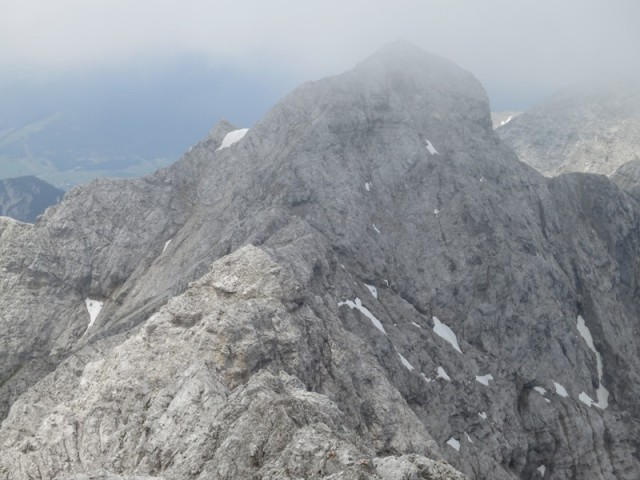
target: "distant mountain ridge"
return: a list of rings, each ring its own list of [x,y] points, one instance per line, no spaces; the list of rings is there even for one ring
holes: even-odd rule
[[[640,159],[640,87],[637,82],[623,81],[610,83],[597,82],[569,87],[558,92],[506,124],[497,127],[497,134],[515,150],[521,160],[529,164],[547,176],[552,176],[567,172],[583,172],[609,175],[627,162]]]
[[[0,180],[0,215],[10,217],[25,222],[32,223],[49,207],[58,203],[62,198],[65,192],[34,176],[24,176],[22,177],[4,179]]]

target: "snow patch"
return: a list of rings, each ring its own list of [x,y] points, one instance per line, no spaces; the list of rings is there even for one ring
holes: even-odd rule
[[[425,375],[424,373],[421,373],[422,378],[423,378],[426,383],[431,383],[433,380]]]
[[[569,396],[565,387],[558,383],[554,381],[553,382],[555,389],[555,393],[560,396],[565,398]]]
[[[544,465],[540,465],[536,470],[539,472],[542,477],[544,477],[546,473],[546,466]]]
[[[477,376],[475,377],[476,381],[486,386],[489,386],[489,381],[493,380],[495,378],[490,374],[486,374],[488,375],[481,376]]]
[[[365,186],[366,191],[370,191],[371,189],[371,183],[367,182],[366,181]]]
[[[376,328],[386,335],[386,331],[381,323],[367,308],[363,306],[361,300],[357,297],[354,302],[349,300],[343,302],[339,302],[338,307],[345,305],[352,309],[356,309],[360,311],[364,315],[371,320],[371,321]]]
[[[172,239],[169,239],[164,245],[162,252],[163,253],[165,252],[170,243],[171,243]]]
[[[366,284],[365,285],[370,292],[372,296],[376,299],[378,298],[377,291],[376,287]]]
[[[596,404],[591,397],[584,392],[581,392],[579,395],[579,400],[588,406],[596,405]]]
[[[513,116],[509,116],[507,119],[500,122],[499,126],[503,126],[510,122],[513,118]]]
[[[534,390],[544,397],[544,400],[548,403],[550,403],[550,401],[546,396],[547,391],[543,387],[537,386],[533,388],[535,389]]]
[[[544,387],[537,386],[533,388],[535,389],[534,390],[544,396],[545,394],[546,396],[546,389],[542,388]]]
[[[405,368],[406,368],[410,371],[413,371],[414,369],[414,368],[403,355],[399,352],[396,353],[399,355],[401,362]]]
[[[461,450],[460,449],[460,442],[456,439],[453,437],[451,437],[446,443],[457,451]]]
[[[478,415],[481,419],[486,420],[487,420],[488,416],[487,416],[486,412],[479,412]]]
[[[379,229],[376,226],[374,222],[372,225],[374,230],[379,234],[381,233]]]
[[[451,381],[451,379],[446,372],[442,366],[439,366],[437,369],[437,374],[436,379],[441,378],[447,381]]]
[[[596,395],[598,400],[597,402],[593,401],[590,397],[583,392],[579,395],[579,399],[590,406],[592,405],[605,410],[608,406],[609,391],[602,385],[603,369],[603,364],[601,356],[594,345],[592,336],[582,316],[578,315],[577,320],[577,329],[589,347],[595,353],[597,364],[597,370],[599,385],[596,391]],[[589,404],[584,400],[589,398]]]
[[[440,217],[439,216],[439,209],[435,208],[433,212],[436,218]]]
[[[226,134],[222,141],[221,145],[215,151],[219,151],[230,146],[239,141],[245,136],[249,129],[245,128],[246,129],[240,129],[232,131]]]
[[[434,325],[433,329],[435,333],[453,346],[459,353],[462,353],[458,344],[457,338],[454,332],[446,325],[441,322],[436,316],[433,317]]]
[[[93,300],[87,297],[85,300],[85,304],[89,314],[90,319],[88,324],[87,331],[91,328],[99,314],[103,306],[103,302],[97,301],[98,300]]]
[[[428,151],[431,155],[437,155],[438,153],[437,151],[430,141],[427,138],[426,143],[426,147]]]
[[[598,354],[597,350],[596,350],[594,345],[592,336],[582,316],[578,315],[577,320],[577,329],[589,347],[594,353]]]

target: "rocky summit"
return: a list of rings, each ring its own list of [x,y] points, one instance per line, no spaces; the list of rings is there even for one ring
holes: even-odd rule
[[[0,217],[0,479],[473,479],[636,480],[640,471],[639,349],[640,211],[633,173],[617,184],[603,176],[570,174],[548,179],[527,165],[494,133],[486,93],[474,77],[451,62],[401,42],[387,46],[346,73],[300,86],[248,131],[223,122],[173,166],[139,180],[99,180],[72,190],[32,226]]]
[[[498,134],[508,144],[513,147],[521,160],[529,164],[547,176],[552,176],[568,172],[584,172],[610,175],[626,163],[640,159],[640,89],[635,78],[633,81],[625,80],[592,82],[565,88],[521,115],[502,125],[498,124]]]

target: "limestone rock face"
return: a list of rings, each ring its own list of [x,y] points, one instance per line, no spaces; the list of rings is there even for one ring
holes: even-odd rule
[[[531,165],[545,175],[552,176],[567,172],[584,172],[610,175],[618,168],[627,162],[640,159],[640,90],[636,80],[632,82],[598,83],[573,87],[562,90],[511,121],[498,128],[497,132],[504,141],[513,147],[521,160]]]
[[[520,161],[493,131],[486,95],[476,79],[450,62],[401,42],[388,46],[347,73],[300,86],[246,134],[225,123],[172,166],[140,181],[100,181],[74,190],[32,226],[0,218],[0,393],[3,405],[0,433],[0,479],[172,478],[479,479],[636,479],[640,388],[638,346],[640,207],[629,189],[601,176],[573,174],[548,179]]]

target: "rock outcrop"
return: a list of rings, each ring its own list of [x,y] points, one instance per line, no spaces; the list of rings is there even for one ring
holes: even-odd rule
[[[636,479],[638,470],[639,333],[637,329],[640,238],[640,207],[635,197],[604,176],[573,174],[547,179],[525,164],[494,134],[485,91],[471,75],[450,62],[403,43],[392,44],[346,73],[298,87],[247,133],[224,123],[174,165],[139,181],[99,181],[74,190],[32,226],[0,218],[0,393],[3,406],[0,433],[0,478],[173,478],[462,479]]]
[[[557,93],[498,129],[498,133],[503,140],[514,148],[521,160],[529,164],[547,176],[552,176],[567,172],[584,172],[610,175],[618,168],[627,162],[640,159],[640,91],[635,80],[631,82],[597,83],[567,88]]]

